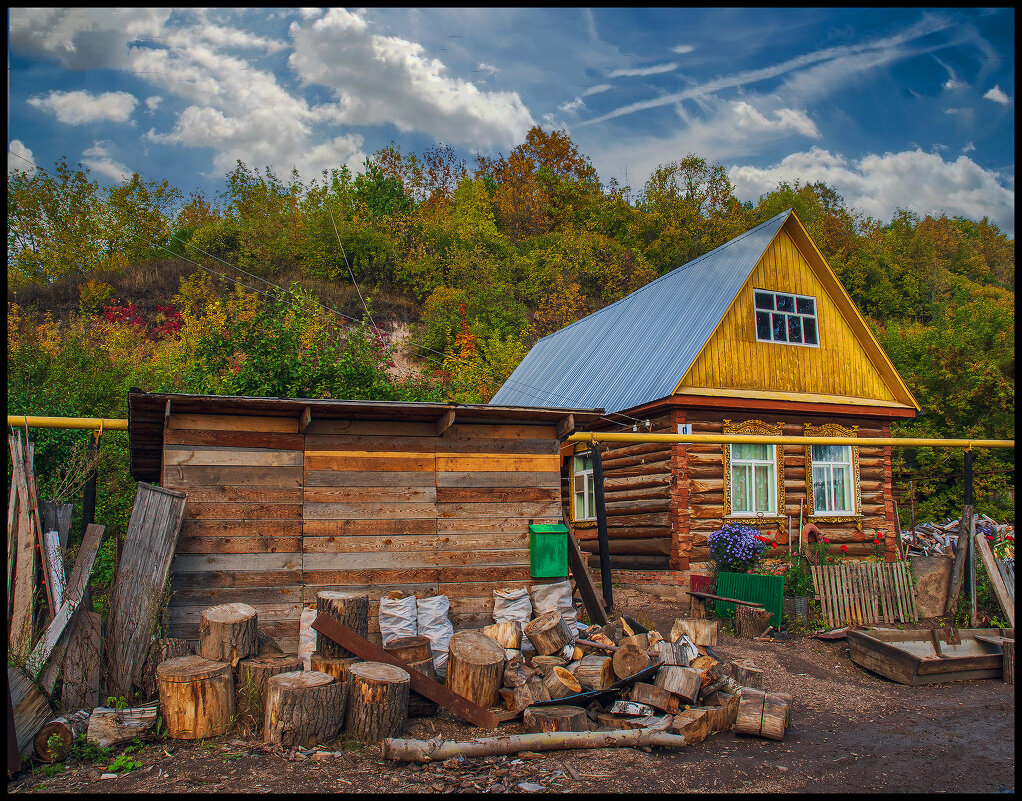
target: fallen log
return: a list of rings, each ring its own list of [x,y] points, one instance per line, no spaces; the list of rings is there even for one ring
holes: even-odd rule
[[[102,747],[106,747],[131,740],[148,734],[154,727],[160,706],[155,702],[141,707],[122,709],[99,707],[93,710],[89,720],[86,736],[87,741]]]
[[[419,762],[440,761],[460,755],[471,757],[480,756],[513,754],[522,751],[537,751],[625,747],[658,746],[672,748],[682,748],[687,744],[684,737],[663,732],[637,729],[624,731],[604,732],[549,732],[476,739],[470,742],[446,741],[439,738],[424,740],[389,738],[383,741],[383,757],[391,760]]]
[[[69,752],[75,736],[86,733],[90,716],[89,710],[82,710],[68,715],[55,718],[44,725],[34,739],[34,744],[37,757],[41,762],[62,762]]]

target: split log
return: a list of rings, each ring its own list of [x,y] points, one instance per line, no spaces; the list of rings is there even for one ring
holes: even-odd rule
[[[408,712],[408,717],[432,717],[438,713],[439,705],[435,702],[415,691],[409,689]],[[431,657],[420,661],[409,662],[408,666],[417,671],[431,680],[436,681],[437,677],[434,660]]]
[[[649,637],[647,632],[624,637],[618,642],[618,646],[633,645],[644,651],[649,648]]]
[[[672,715],[677,714],[681,711],[682,702],[679,697],[662,688],[642,682],[635,682],[628,697],[633,701],[645,704],[658,710]]]
[[[310,747],[315,744],[330,742],[338,737],[344,719],[348,685],[337,681],[327,674],[316,671],[292,671],[271,676],[267,682],[263,737],[264,743],[296,747]]]
[[[699,672],[691,668],[675,666],[664,666],[658,671],[654,682],[655,686],[667,691],[677,696],[687,703],[693,703],[698,695],[701,685]]]
[[[513,688],[510,709],[514,711],[520,711],[535,703],[552,700],[550,694],[542,680],[538,678],[517,687]]]
[[[647,634],[648,639],[647,650],[654,649],[658,643],[665,641],[665,639],[657,630],[650,630]]]
[[[502,648],[520,650],[522,641],[523,631],[520,621],[511,620],[487,626],[482,629],[483,634],[492,638],[502,645]]]
[[[352,665],[362,661],[357,657],[326,657],[318,651],[314,651],[310,658],[310,670],[325,673],[333,677],[338,681],[342,682],[346,681]],[[301,664],[291,670],[301,670]]]
[[[669,728],[671,721],[670,715],[653,715],[638,717],[603,712],[597,714],[597,722],[602,726],[615,729],[634,730],[650,730],[662,731]]]
[[[429,638],[419,635],[414,636],[402,637],[391,640],[384,648],[386,652],[391,654],[403,663],[418,662],[432,657],[431,644]]]
[[[451,690],[483,708],[488,708],[496,703],[497,693],[502,677],[505,657],[504,650],[496,641],[480,632],[468,630],[454,633],[450,638],[446,685]]]
[[[535,618],[524,627],[524,633],[531,643],[538,654],[543,655],[555,654],[574,640],[559,611],[553,610]]]
[[[198,634],[198,655],[209,660],[229,663],[233,669],[240,660],[256,654],[258,649],[257,624],[257,610],[248,604],[234,602],[223,604],[208,608],[201,613]]]
[[[620,679],[625,679],[647,668],[651,664],[650,659],[646,652],[633,645],[626,645],[620,647],[613,655],[612,662],[614,673]]]
[[[655,650],[662,664],[689,667],[689,654],[688,649],[684,644],[676,642],[671,642],[664,640],[657,643],[654,650]]]
[[[717,645],[718,629],[718,621],[690,618],[680,618],[675,620],[671,630],[669,639],[673,643],[678,642],[682,635],[687,635],[692,642],[698,646],[713,646]]]
[[[530,708],[525,710],[524,717],[524,726],[527,731],[532,733],[547,732],[584,732],[590,729],[589,720],[586,714],[586,710],[580,707],[564,705],[557,705]]]
[[[617,700],[612,703],[608,711],[613,714],[624,715],[635,717],[645,717],[654,714],[653,708],[645,704],[638,702],[626,700]]]
[[[524,658],[520,654],[508,660],[505,665],[503,673],[502,686],[508,688],[512,689],[526,683],[531,676],[535,675],[535,670],[526,666]]]
[[[237,667],[236,694],[236,708],[238,723],[244,732],[253,736],[261,736],[265,715],[265,706],[267,685],[270,678],[281,673],[301,671],[301,661],[297,655],[270,653],[240,660]]]
[[[779,694],[767,693],[760,690],[749,688],[743,691],[734,727],[735,733],[759,736],[775,740],[782,740],[790,717],[790,701]]]
[[[736,608],[736,637],[746,639],[751,639],[761,635],[770,624],[772,613],[767,610],[738,604]]]
[[[400,731],[407,721],[410,675],[406,670],[381,662],[362,662],[353,665],[349,673],[350,699],[345,732],[361,742],[375,743]],[[453,667],[453,657],[449,664],[448,679]],[[501,648],[501,663],[503,658],[503,653]]]
[[[563,667],[567,664],[567,660],[559,656],[546,655],[544,656],[535,656],[530,661],[541,673],[544,677],[556,667]]]
[[[706,602],[702,599],[694,596],[690,598],[690,619],[709,619],[709,614],[706,606]]]
[[[156,668],[159,685],[160,708],[169,736],[178,739],[199,739],[226,733],[236,709],[233,674],[229,663],[213,661],[197,655],[188,655],[165,660]]]
[[[712,691],[710,687],[724,677],[724,668],[720,663],[710,657],[700,657],[693,662],[692,667],[699,672],[701,688],[708,692]]]
[[[122,709],[99,707],[93,710],[90,716],[86,733],[86,740],[101,747],[105,747],[129,741],[137,737],[147,736],[154,727],[159,709],[155,702],[141,707]]]
[[[326,615],[350,629],[364,639],[368,638],[369,599],[367,594],[354,592],[326,591],[317,592],[317,614]],[[317,632],[316,637],[316,650],[325,656],[334,657],[354,657],[353,653]]]
[[[558,699],[581,692],[581,686],[575,677],[565,667],[555,667],[543,677],[543,683],[552,699]]]
[[[654,746],[678,748],[686,745],[684,737],[673,735],[660,731],[636,730],[615,732],[554,732],[481,738],[468,742],[445,741],[438,738],[432,740],[388,739],[383,742],[383,756],[390,760],[419,762],[440,761],[461,755],[468,757],[514,754],[523,751],[537,751],[596,748]]]
[[[736,682],[743,687],[749,687],[755,689],[763,690],[763,670],[747,660],[737,660],[733,662],[733,675]]]
[[[91,712],[87,710],[82,710],[68,715],[55,718],[44,725],[34,739],[34,745],[37,758],[45,763],[62,762],[69,752],[76,736],[85,734],[87,730]]]
[[[684,736],[687,743],[693,744],[703,741],[713,730],[714,719],[709,709],[689,709],[674,716],[670,728],[671,732]]]
[[[615,682],[616,678],[611,657],[595,654],[591,654],[582,658],[572,672],[575,677],[580,684],[591,689],[600,690],[608,688]]]

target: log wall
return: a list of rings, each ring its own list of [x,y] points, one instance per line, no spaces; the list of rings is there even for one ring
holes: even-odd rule
[[[370,595],[370,636],[378,632],[379,597],[394,589],[424,597],[439,594],[450,596],[450,618],[457,629],[492,623],[492,589],[508,586],[530,586],[528,521],[558,522],[561,508],[558,445],[554,426],[455,423],[438,436],[435,422],[313,420],[300,435],[297,419],[209,415],[171,415],[165,437],[163,477],[166,485],[188,492],[186,519],[172,573],[171,636],[195,640],[201,609],[228,601],[242,601],[258,609],[260,624],[288,650],[297,651],[299,619],[303,605],[315,603],[316,592],[325,589],[361,591]]]

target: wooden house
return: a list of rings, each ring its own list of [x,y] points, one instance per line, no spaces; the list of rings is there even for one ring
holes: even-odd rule
[[[598,430],[702,434],[730,433],[873,437],[890,437],[890,422],[916,415],[918,404],[851,299],[791,209],[596,312],[538,341],[493,399],[493,404],[602,406],[617,424],[601,421]],[[878,537],[889,558],[893,558],[895,532],[890,447],[649,443],[605,446],[603,458],[612,575],[618,582],[670,585],[678,598],[690,575],[708,568],[707,536],[732,520],[753,525],[774,542],[773,555],[783,554],[799,520],[814,523],[842,554],[870,553]],[[589,446],[577,443],[562,448],[565,499],[582,548],[597,552]]]
[[[561,522],[560,444],[574,423],[586,424],[599,416],[590,410],[514,408],[496,406],[149,394],[129,392],[129,445],[133,478],[187,492],[185,517],[171,569],[170,636],[196,640],[200,611],[214,604],[239,601],[257,608],[261,626],[291,652],[297,650],[300,613],[321,589],[363,590],[370,595],[370,637],[378,636],[378,601],[391,590],[450,597],[450,617],[456,628],[492,623],[492,589],[531,585],[528,522]]]

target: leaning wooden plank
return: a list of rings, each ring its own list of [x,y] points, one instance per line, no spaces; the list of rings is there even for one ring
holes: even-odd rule
[[[21,669],[8,664],[8,680],[15,725],[17,742],[19,754],[23,756],[34,750],[34,738],[38,732],[52,716],[52,712],[45,696],[41,691]]]
[[[10,621],[12,601],[12,594],[14,587],[14,568],[17,552],[17,520],[19,495],[17,488],[17,482],[12,475],[8,509],[8,523],[7,527],[8,541],[7,586],[7,620]]]
[[[571,526],[564,522],[568,530],[568,564],[582,600],[591,621],[600,625],[606,625],[610,622],[605,609],[596,591],[586,563],[582,556],[578,543],[573,534]]]
[[[635,729],[624,731],[602,732],[550,732],[475,739],[467,742],[445,741],[438,738],[428,741],[391,738],[383,740],[383,757],[394,760],[418,762],[439,761],[460,755],[475,756],[512,754],[522,751],[536,751],[620,747],[634,747],[657,746],[679,748],[688,744],[685,737],[646,729]]]
[[[107,684],[109,695],[131,698],[133,687],[138,683],[151,637],[162,608],[162,598],[183,518],[186,494],[140,482],[125,538],[111,599],[107,627],[108,635]]]
[[[28,441],[26,432],[25,472],[27,483],[30,516],[32,520],[42,566],[42,575],[47,605],[48,618],[52,620],[57,608],[54,592],[50,578],[50,570],[44,541],[34,473],[34,444]]]
[[[1010,628],[1014,628],[1014,601],[1008,591],[989,544],[982,532],[976,532],[975,537],[975,545],[992,584],[999,603],[1007,617]]]
[[[36,568],[34,540],[29,513],[28,488],[24,467],[24,460],[19,434],[17,438],[13,436],[8,437],[12,460],[13,480],[17,486],[19,505],[17,520],[17,544],[13,609],[9,634],[9,651],[20,659],[27,655],[31,646],[32,603],[36,588]]]
[[[62,604],[42,637],[26,661],[26,671],[34,678],[39,675],[79,606],[84,595],[105,527],[91,523],[86,529]]]
[[[65,711],[96,708],[99,702],[99,688],[100,666],[102,655],[102,624],[100,615],[95,612],[80,609],[74,620],[67,647],[64,653],[61,687],[61,705]]]
[[[459,717],[483,728],[496,728],[499,722],[494,714],[426,676],[370,642],[328,616],[319,614],[312,624],[312,628],[352,653],[364,660],[382,662],[407,670],[411,677],[411,689],[442,706]]]

